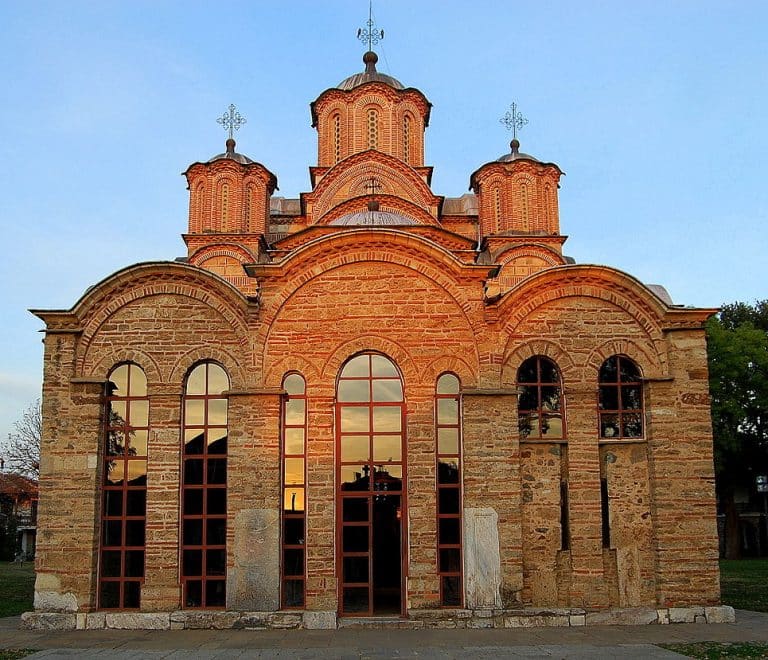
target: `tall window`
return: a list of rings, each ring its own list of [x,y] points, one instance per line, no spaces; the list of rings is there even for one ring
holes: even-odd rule
[[[599,372],[599,414],[600,437],[613,439],[638,438],[643,437],[643,402],[640,370],[634,362],[625,356],[617,355],[608,358],[602,365]]]
[[[220,231],[225,232],[230,231],[229,214],[229,183],[223,183],[221,187],[221,220]]]
[[[188,375],[184,393],[182,505],[182,577],[184,606],[188,608],[225,607],[226,567],[227,483],[227,433],[228,401],[221,394],[230,388],[228,375],[222,367],[212,362],[205,362],[195,366]]]
[[[498,186],[495,186],[493,193],[494,204],[495,224],[495,231],[501,231],[502,211],[501,192]]]
[[[255,187],[253,183],[248,183],[246,187],[245,194],[243,213],[244,222],[243,223],[242,230],[246,232],[251,232],[251,226],[252,206]]]
[[[529,219],[529,192],[527,184],[523,183],[520,188],[520,195],[521,207],[520,205],[522,229],[529,232],[532,228]]]
[[[146,376],[140,367],[131,363],[118,365],[110,374],[106,394],[105,435],[103,457],[102,504],[99,567],[99,607],[103,609],[126,609],[140,607],[140,589],[144,577],[145,547],[148,421],[149,407]]]
[[[306,570],[305,564],[306,504],[306,441],[307,421],[306,388],[304,378],[296,373],[285,376],[283,387],[287,393],[282,412],[283,513],[282,520],[282,578],[281,603],[284,608],[304,607]]]
[[[405,408],[403,383],[396,365],[384,355],[364,353],[351,358],[342,368],[337,384],[336,425],[337,430],[338,536],[340,541],[341,607],[342,614],[400,614],[403,610],[403,532],[406,459],[404,450]]]
[[[406,114],[403,120],[403,154],[405,162],[409,164],[411,155],[410,152],[411,128],[411,119],[410,115]]]
[[[339,113],[333,115],[333,128],[334,162],[337,163],[341,160],[341,119]]]
[[[551,360],[543,356],[534,356],[524,361],[518,370],[517,383],[519,396],[518,403],[519,431],[521,439],[563,439],[565,435],[560,375],[557,365]]]
[[[367,113],[367,119],[368,131],[367,129],[368,145],[369,149],[378,149],[378,114],[376,110],[372,108],[370,108]]]
[[[440,577],[440,597],[442,606],[461,607],[463,590],[462,584],[461,485],[461,438],[459,380],[455,375],[446,373],[440,376],[437,382],[435,399],[436,407],[436,425],[437,445],[436,449],[437,471],[438,572]]]

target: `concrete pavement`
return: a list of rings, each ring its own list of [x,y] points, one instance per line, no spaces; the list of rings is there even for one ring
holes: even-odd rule
[[[204,660],[266,658],[330,659],[437,658],[484,660],[494,658],[621,658],[654,659],[684,657],[654,645],[661,643],[768,641],[768,614],[738,611],[736,624],[686,624],[631,626],[597,626],[562,628],[527,628],[476,630],[471,629],[451,630],[342,629],[329,631],[313,630],[192,630],[168,631],[124,630],[36,631],[18,630],[19,617],[0,619],[0,648],[19,648],[40,650],[30,658],[60,658],[128,660],[199,658]]]

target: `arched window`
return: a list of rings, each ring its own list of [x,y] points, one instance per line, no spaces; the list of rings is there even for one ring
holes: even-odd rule
[[[230,231],[229,214],[229,184],[225,182],[221,186],[220,208],[221,220],[219,231],[226,232]]]
[[[281,603],[283,608],[303,608],[305,603],[306,558],[304,553],[306,533],[306,443],[307,420],[306,387],[304,379],[299,373],[291,373],[284,378],[283,385],[286,395],[283,401],[282,416],[282,472],[283,476],[282,539],[282,574]]]
[[[440,576],[440,593],[441,605],[447,607],[462,607],[462,578],[461,453],[461,417],[459,392],[460,386],[459,380],[454,374],[446,373],[439,377],[436,388],[435,405],[437,478],[438,572]]]
[[[565,437],[563,404],[559,369],[553,361],[543,356],[534,356],[524,361],[517,373],[519,430],[521,439],[553,439],[561,439]]]
[[[532,229],[529,214],[529,189],[527,183],[522,183],[520,189],[520,207],[521,229],[525,231],[529,231]]]
[[[639,438],[643,436],[643,402],[641,374],[636,364],[626,356],[615,355],[608,358],[602,365],[599,371],[599,395],[598,408],[600,437],[607,439]]]
[[[114,368],[109,375],[106,391],[99,568],[99,583],[98,606],[102,609],[124,609],[140,607],[140,589],[144,578],[145,550],[147,464],[147,447],[149,431],[149,405],[146,376],[138,364],[124,363]]]
[[[194,222],[194,226],[192,230],[195,232],[202,232],[203,228],[205,186],[203,182],[199,182],[195,189],[195,193]]]
[[[411,137],[411,119],[410,115],[406,114],[403,120],[403,158],[406,163],[410,163],[411,153],[410,145]]]
[[[501,231],[502,213],[502,207],[501,192],[499,186],[496,186],[493,190],[494,211],[495,223],[495,231]]]
[[[334,162],[337,163],[341,160],[341,116],[337,113],[333,115],[333,138],[334,158]]]
[[[367,114],[367,127],[368,149],[378,149],[378,114],[375,108],[369,108]]]
[[[222,394],[230,388],[228,375],[220,365],[212,362],[204,362],[195,366],[188,374],[185,385],[183,403],[182,534],[181,538],[183,603],[186,608],[220,608],[225,606],[226,577],[227,473],[228,400]]]
[[[252,206],[255,187],[253,183],[250,182],[246,185],[243,212],[243,223],[242,230],[246,232],[250,232],[252,211]]]
[[[404,507],[406,454],[404,450],[405,434],[405,407],[403,381],[395,364],[387,357],[372,352],[353,356],[343,367],[338,377],[336,396],[337,478],[337,518],[341,575],[340,593],[342,614],[402,614],[404,610],[403,585],[405,555],[403,521],[408,519]]]

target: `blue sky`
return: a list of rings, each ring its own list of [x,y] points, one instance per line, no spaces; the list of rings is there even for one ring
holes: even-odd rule
[[[561,230],[570,237],[564,251],[581,263],[603,263],[623,269],[645,282],[664,284],[677,303],[707,307],[768,297],[765,274],[768,191],[763,174],[768,138],[764,125],[768,103],[768,2],[686,1],[534,2],[379,0],[373,11],[386,36],[379,48],[379,69],[424,92],[434,105],[426,139],[426,162],[434,166],[433,191],[451,197],[465,193],[471,171],[507,151],[510,137],[497,120],[515,100],[530,122],[521,133],[522,149],[565,170],[560,192]],[[221,152],[226,135],[215,120],[234,102],[248,121],[236,135],[239,149],[277,174],[281,196],[294,197],[309,187],[307,168],[317,157],[308,106],[322,91],[361,69],[363,48],[354,35],[367,18],[368,4],[363,0],[213,3],[194,0],[36,2],[0,0],[0,225],[5,250],[1,265],[0,438],[39,392],[42,366],[41,323],[26,308],[70,308],[89,286],[129,263],[175,258],[186,253],[179,236],[187,224],[187,194],[181,173],[191,163]]]

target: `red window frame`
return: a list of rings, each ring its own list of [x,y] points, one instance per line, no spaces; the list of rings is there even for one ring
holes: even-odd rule
[[[399,506],[396,515],[400,525],[400,615],[405,609],[405,583],[407,572],[407,560],[404,549],[406,528],[402,521],[407,520],[407,460],[405,383],[396,363],[386,355],[374,352],[363,352],[352,357],[342,366],[337,379],[335,412],[336,444],[337,520],[336,529],[339,611],[342,616],[369,616],[378,612],[374,590],[374,506],[388,498],[399,498]],[[376,440],[380,437],[398,437],[400,445],[400,460],[376,458]],[[347,437],[367,437],[367,459],[344,460],[344,442]],[[399,414],[400,431],[376,429],[376,409],[395,408]],[[365,410],[367,430],[345,430],[343,422],[344,409],[356,409]],[[367,580],[350,579],[345,569],[345,560],[362,560],[368,562]],[[355,529],[365,529],[362,533],[367,539],[367,550],[351,550],[345,547],[345,533],[353,534]],[[343,383],[365,383],[368,394],[365,400],[344,398],[342,394]],[[366,520],[356,517],[344,519],[345,504],[367,499]],[[400,392],[399,400],[381,399],[375,395],[377,386],[388,382],[399,384]],[[345,471],[361,467],[360,484],[368,483],[365,488],[350,489],[344,476]],[[367,375],[353,375],[348,370],[352,362],[362,358],[368,360]],[[367,589],[367,609],[350,604],[355,594]],[[383,359],[392,370],[390,375],[376,374],[374,362]]]
[[[303,376],[296,372],[290,372],[283,380],[283,388],[286,392],[283,401],[281,419],[281,474],[282,486],[281,509],[282,514],[281,535],[281,607],[285,609],[300,609],[305,606],[306,596],[306,468],[307,412],[306,382]],[[295,469],[301,460],[301,473]],[[302,437],[301,445],[298,446],[297,435]],[[296,510],[296,500],[299,500],[300,510]],[[291,407],[297,408],[295,413]]]
[[[461,450],[462,443],[461,430],[461,412],[460,381],[454,373],[444,373],[437,379],[435,393],[436,504],[437,532],[437,558],[440,587],[440,603],[442,607],[463,607],[463,555]],[[457,528],[458,542],[450,542],[446,538],[450,527]],[[451,465],[455,468],[456,475],[452,474]],[[453,403],[445,406],[440,402]]]
[[[121,363],[112,369],[108,377],[105,402],[104,437],[102,472],[100,541],[97,602],[100,610],[136,609],[140,607],[141,586],[144,581],[145,564],[147,445],[149,434],[149,401],[145,374],[139,366],[133,363]],[[124,381],[124,392],[120,393],[120,386]],[[130,480],[131,473],[139,475]]]
[[[645,433],[644,414],[644,401],[641,371],[634,361],[623,355],[613,355],[605,360],[598,371],[598,433],[601,440],[615,440],[642,439]],[[627,403],[633,391],[637,391],[638,407],[630,408]],[[617,404],[615,408],[605,408],[605,400],[615,400]],[[640,430],[633,432],[627,430],[632,428],[630,418]],[[608,378],[609,369],[615,371],[615,378]]]
[[[525,360],[518,369],[517,386],[519,392],[518,405],[518,420],[521,439],[526,440],[562,440],[566,438],[566,423],[565,404],[562,393],[562,376],[558,366],[552,359],[541,355],[536,355]],[[561,434],[548,434],[548,426],[543,430],[542,421],[552,417],[559,417],[561,425]],[[552,388],[556,389],[557,401],[557,409],[545,405],[546,399],[544,393]],[[535,360],[536,374],[534,379],[522,380],[524,369]],[[543,380],[542,375],[542,367],[544,363],[548,364],[548,369],[556,374],[556,378],[552,380]],[[532,389],[535,393],[536,407],[524,407],[527,396]],[[531,429],[526,431],[525,424],[526,417],[537,420],[535,432]]]
[[[226,553],[227,514],[228,404],[224,391],[229,389],[229,376],[220,364],[210,361],[196,364],[187,375],[183,400],[181,503],[180,573],[183,595],[182,606],[187,609],[223,609],[226,605],[227,558]]]

